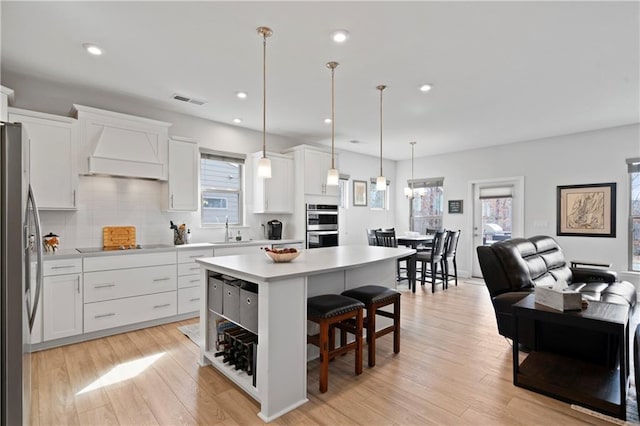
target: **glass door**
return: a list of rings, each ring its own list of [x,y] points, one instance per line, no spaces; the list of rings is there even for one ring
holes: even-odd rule
[[[524,178],[503,179],[505,180],[485,181],[473,183],[473,245],[472,250],[473,254],[472,277],[483,277],[478,262],[476,247],[492,245],[496,242],[523,236],[524,224],[523,202],[524,198]]]

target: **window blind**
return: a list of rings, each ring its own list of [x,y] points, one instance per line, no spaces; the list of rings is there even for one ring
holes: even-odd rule
[[[204,148],[200,148],[200,154],[202,159],[207,159],[239,164],[245,164],[245,156],[241,154],[229,153],[220,152]]]
[[[626,161],[628,168],[628,172],[631,173],[635,173],[640,172],[640,158],[629,158],[631,159],[626,159]]]
[[[444,177],[437,177],[435,178],[429,178],[413,179],[407,180],[408,186],[416,189],[421,188],[438,187],[442,187],[444,183]]]
[[[492,187],[480,188],[480,192],[479,197],[481,199],[506,198],[513,198],[513,186],[503,186],[501,187]]]

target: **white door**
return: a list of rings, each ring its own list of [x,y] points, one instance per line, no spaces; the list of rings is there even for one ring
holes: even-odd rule
[[[473,231],[472,246],[472,277],[483,277],[478,261],[476,247],[483,245],[490,245],[497,241],[524,236],[524,177],[506,178],[471,182],[471,193],[473,197],[472,227]]]
[[[44,310],[43,315],[44,325],[43,336],[45,341],[81,334],[83,321],[82,310],[83,306],[82,287],[81,279],[79,274],[44,277],[44,285],[43,306]]]

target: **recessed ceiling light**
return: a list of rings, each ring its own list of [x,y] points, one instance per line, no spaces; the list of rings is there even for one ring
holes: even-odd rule
[[[324,119],[324,122],[327,124],[329,124],[333,121],[329,118],[325,118],[327,119]]]
[[[103,54],[103,50],[100,47],[90,43],[85,43],[82,45],[88,53],[98,56]]]
[[[425,92],[427,92],[431,90],[433,86],[430,84],[424,84],[420,86],[420,91]]]
[[[350,33],[346,30],[335,30],[335,31],[331,33],[331,38],[334,42],[338,43],[342,43],[346,41],[349,37]]]
[[[242,119],[240,118],[233,118],[233,122],[236,123],[241,123],[242,121]]]
[[[242,99],[246,99],[248,95],[247,94],[246,92],[238,91],[236,94],[237,98]]]

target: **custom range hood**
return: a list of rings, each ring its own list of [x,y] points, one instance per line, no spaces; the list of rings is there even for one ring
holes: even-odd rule
[[[81,173],[90,175],[97,174],[161,180],[168,180],[168,129],[172,123],[163,122],[74,104],[80,130]]]

